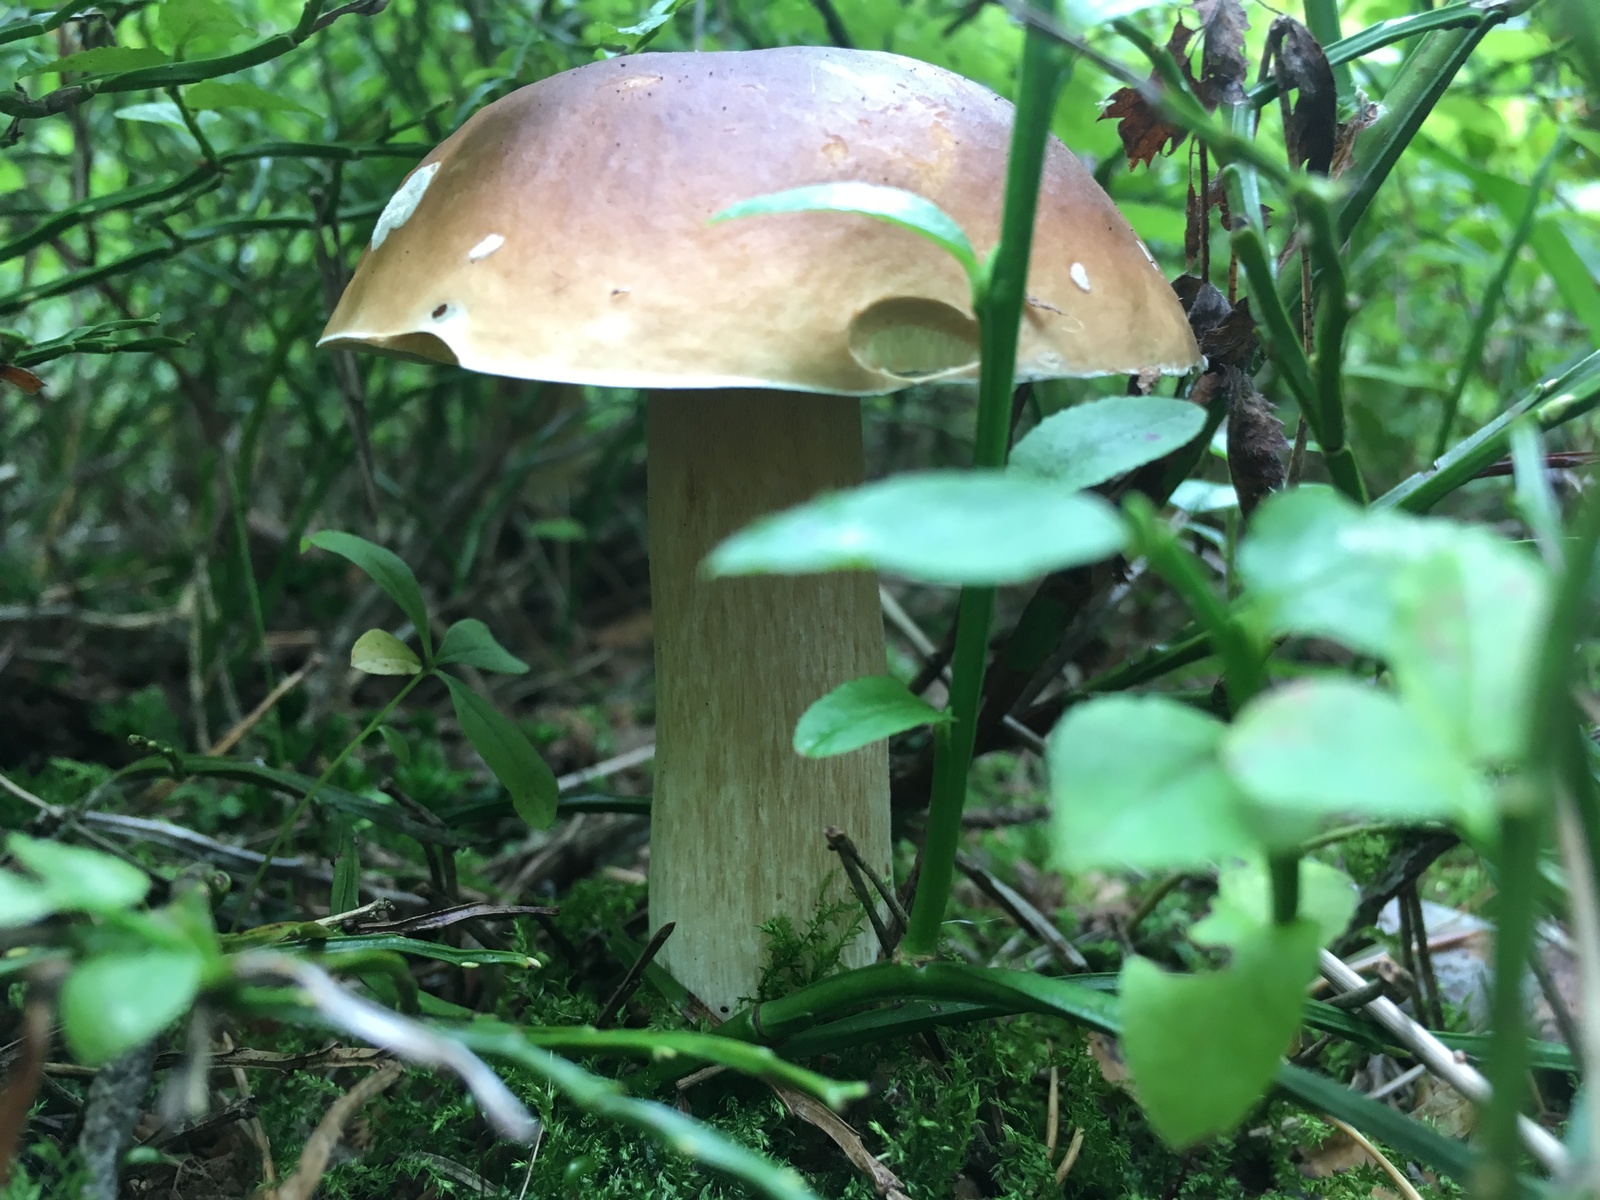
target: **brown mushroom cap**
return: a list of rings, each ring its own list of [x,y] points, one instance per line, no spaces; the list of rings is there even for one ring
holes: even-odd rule
[[[904,188],[932,200],[961,224],[981,256],[996,242],[1013,107],[987,89],[941,68],[887,53],[791,47],[727,53],[652,53],[596,62],[532,84],[484,108],[424,158],[393,197],[319,344],[380,350],[512,377],[634,388],[756,387],[861,395],[893,391],[915,380],[976,378],[978,338],[964,273],[946,253],[909,231],[853,214],[775,214],[708,225],[714,213],[753,196],[826,181],[860,181]],[[1140,241],[1075,156],[1053,137],[1048,147],[1017,369],[1019,379],[1190,370],[1200,357],[1178,299]]]

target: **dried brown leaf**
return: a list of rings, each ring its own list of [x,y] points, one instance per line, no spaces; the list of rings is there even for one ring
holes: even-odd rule
[[[7,364],[0,364],[0,379],[19,387],[25,394],[34,395],[43,390],[44,382],[39,376],[23,368]]]
[[[1264,497],[1282,487],[1285,480],[1284,459],[1290,448],[1282,426],[1271,405],[1254,387],[1248,375],[1237,367],[1223,367],[1222,371],[1229,396],[1229,411],[1227,427],[1228,467],[1242,515],[1246,520]]]
[[[1167,121],[1137,89],[1125,87],[1113,92],[1100,118],[1119,120],[1118,130],[1130,167],[1150,164],[1156,156],[1171,153],[1187,138],[1186,130]],[[1188,44],[1194,33],[1180,22],[1176,24],[1167,44],[1168,52],[1187,70]],[[1153,73],[1148,86],[1160,89],[1161,83]]]
[[[1245,35],[1250,25],[1241,0],[1193,0],[1193,7],[1202,22],[1203,48],[1199,95],[1208,107],[1214,108],[1220,103],[1238,103],[1244,100],[1244,85],[1249,75],[1249,64],[1245,56]]]
[[[1291,162],[1318,174],[1327,174],[1332,164],[1338,137],[1337,94],[1333,72],[1320,45],[1304,24],[1290,17],[1277,17],[1269,30],[1269,45],[1272,49],[1274,77],[1282,94],[1295,93],[1295,102],[1287,120],[1285,134]]]

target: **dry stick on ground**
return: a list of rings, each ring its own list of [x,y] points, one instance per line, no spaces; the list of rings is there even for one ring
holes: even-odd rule
[[[675,928],[676,922],[666,922],[654,933],[604,1005],[592,1024],[599,1029],[605,1029],[613,1022],[625,1003],[637,989],[647,967],[654,959]]]
[[[878,876],[864,860],[847,834],[837,826],[829,826],[824,832],[831,851],[839,855],[851,887],[873,926],[884,956],[891,957],[908,923],[908,916],[889,884]],[[872,891],[880,897],[889,911],[893,924],[885,925]]]
[[[1388,998],[1378,998],[1361,1010],[1386,1028],[1432,1072],[1462,1095],[1480,1107],[1487,1103],[1491,1094],[1490,1084],[1477,1070],[1458,1057],[1425,1028],[1407,1016]],[[1550,1173],[1559,1177],[1569,1166],[1569,1156],[1562,1144],[1541,1126],[1522,1115],[1519,1125],[1524,1144],[1536,1160]],[[1353,991],[1367,982],[1350,967],[1326,949],[1319,953],[1322,973],[1339,991]]]
[[[330,1106],[307,1142],[295,1171],[275,1193],[275,1200],[310,1200],[318,1188],[346,1125],[365,1104],[398,1081],[404,1073],[404,1067],[399,1062],[391,1061],[360,1081]]]
[[[261,1157],[262,1182],[270,1186],[277,1182],[277,1172],[269,1137],[258,1115],[252,1115],[246,1123],[246,1128]],[[252,1099],[252,1092],[247,1074],[242,1066],[235,1065],[230,1068],[239,1097],[244,1100]],[[231,1037],[225,1032],[221,1035],[225,1051],[232,1052],[235,1048]]]
[[[1405,1200],[1422,1200],[1420,1194],[1400,1170],[1365,1135],[1341,1120],[1324,1112],[1323,1118],[1336,1127],[1368,1154],[1390,1179]]]
[[[1055,1182],[1058,1187],[1063,1184],[1073,1168],[1079,1156],[1085,1137],[1084,1130],[1078,1126],[1074,1131],[1065,1154],[1055,1173]]]
[[[1041,911],[1018,892],[1002,882],[966,855],[957,854],[957,866],[982,891],[993,900],[1024,929],[1044,943],[1060,963],[1070,971],[1088,971],[1089,965],[1082,955]]]
[[[893,1172],[870,1153],[856,1130],[823,1103],[784,1084],[768,1081],[769,1085],[790,1112],[823,1133],[839,1147],[856,1167],[867,1176],[878,1195],[886,1200],[909,1200],[903,1184]]]

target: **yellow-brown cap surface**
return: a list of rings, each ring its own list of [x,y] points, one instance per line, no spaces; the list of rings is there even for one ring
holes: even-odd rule
[[[863,217],[833,213],[774,214],[708,225],[710,217],[737,201],[804,185],[853,180],[908,189],[932,200],[962,225],[981,256],[996,242],[1013,107],[983,87],[935,66],[884,53],[795,47],[745,52],[643,54],[590,64],[527,86],[478,112],[423,160],[396,191],[320,343],[418,356],[497,375],[608,386],[659,388],[761,387],[861,395],[892,391],[918,378],[975,378],[977,351],[966,278],[954,260],[912,232]],[[1179,302],[1138,238],[1074,155],[1052,137],[1044,171],[1018,363],[1018,379],[1191,369],[1200,358]]]

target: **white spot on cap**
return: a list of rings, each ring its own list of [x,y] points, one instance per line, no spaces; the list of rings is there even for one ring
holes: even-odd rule
[[[495,233],[486,236],[469,250],[467,256],[469,261],[476,262],[486,258],[504,245],[506,239],[502,235]]]
[[[439,169],[441,163],[435,162],[420,168],[412,173],[402,184],[382,211],[372,234],[371,248],[376,251],[390,234],[406,223],[414,213],[432,179]]]
[[[1072,280],[1083,292],[1087,293],[1091,291],[1091,283],[1086,269],[1081,262],[1074,262],[1071,266],[1069,274]]]

